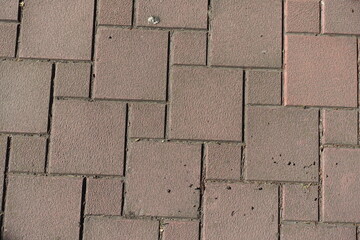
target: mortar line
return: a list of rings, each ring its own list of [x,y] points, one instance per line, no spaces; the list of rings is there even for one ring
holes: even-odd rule
[[[278,240],[280,240],[281,236],[281,230],[282,214],[282,209],[283,203],[282,199],[283,193],[283,188],[281,183],[278,187]]]
[[[173,217],[163,216],[155,216],[141,215],[133,216],[127,215],[123,216],[119,215],[107,215],[95,214],[93,215],[85,215],[85,218],[109,218],[116,219],[114,218],[121,219],[127,219],[146,220],[151,220],[162,221],[160,220],[167,221],[174,221],[193,222],[197,222],[200,220],[196,218],[186,217],[179,217],[171,216]]]
[[[12,138],[13,137],[9,136],[7,138],[6,154],[5,161],[5,165],[3,182],[2,199],[1,210],[3,213],[1,221],[1,232],[0,239],[4,239],[4,231],[5,213],[5,209],[7,193],[8,181],[8,173],[9,169],[10,155]]]
[[[293,224],[293,223],[301,225],[309,225],[311,224],[321,226],[354,226],[358,227],[360,224],[360,222],[320,222],[312,220],[313,221],[303,220],[283,220],[282,223],[285,224]]]
[[[211,0],[208,0],[207,18],[207,26],[206,43],[206,60],[205,62],[206,66],[209,66],[210,44],[209,42],[210,38],[211,19],[211,10],[212,12]]]
[[[359,40],[357,37],[356,41],[357,47],[357,58],[356,56],[357,62],[357,87],[358,85],[357,92],[357,103],[359,109],[360,107],[359,102],[360,98],[359,93],[360,95],[360,69],[359,60],[360,49]],[[357,112],[357,134],[358,132],[357,142],[358,146],[360,143],[360,134],[359,123],[360,125],[359,118],[359,112]]]
[[[131,26],[132,25],[123,25],[103,24],[99,24],[98,27],[105,28],[124,29],[134,29],[150,31],[169,31],[174,30],[178,31],[197,32],[207,32],[207,29],[205,28],[193,28],[173,27],[159,27],[155,25],[136,25],[136,13],[134,16],[135,25]],[[135,10],[136,8],[136,2],[135,4]]]
[[[245,176],[244,178],[245,170],[245,146],[242,146],[241,149],[241,153],[240,168],[240,181],[245,181]]]
[[[319,32],[321,35],[322,31],[322,27],[323,23],[322,25],[323,18],[322,14],[323,14],[322,4],[322,0],[320,0],[319,3]]]
[[[94,178],[99,179],[97,178],[108,179],[119,179],[123,181],[124,179],[124,177],[119,175],[102,175],[84,174],[79,174],[61,173],[43,173],[37,172],[39,173],[28,172],[13,171],[9,172],[10,175],[14,175],[33,176],[50,176],[54,177],[59,176],[67,177],[82,178],[86,177],[89,178]]]
[[[161,219],[159,220],[158,235],[158,240],[162,240],[163,238],[163,230],[164,232],[163,225],[163,219]]]
[[[70,97],[58,96],[57,95],[56,100],[65,101],[85,101],[89,102],[98,101],[106,101],[115,102],[134,103],[151,103],[166,104],[166,101],[162,100],[148,100],[130,99],[121,99],[103,98],[95,98],[91,99],[86,97]]]
[[[281,57],[282,57],[281,62],[282,69],[283,71],[281,73],[281,84],[280,88],[281,98],[281,104],[279,105],[285,105],[285,101],[284,97],[285,95],[284,93],[285,89],[284,85],[285,83],[284,78],[284,72],[285,64],[284,66],[285,60],[285,20],[285,8],[286,0],[283,0],[282,3],[282,29],[281,46],[282,50]]]
[[[125,109],[126,107],[125,118],[125,134],[124,145],[124,149],[123,168],[123,175],[124,179],[126,176],[127,160],[128,142],[129,144],[128,137],[129,119],[129,105],[127,102]],[[126,183],[124,180],[123,184],[122,193],[121,213],[122,216],[124,216],[125,199],[126,195]]]
[[[47,58],[43,58],[25,57],[21,57],[17,58],[11,57],[0,57],[0,60],[3,61],[16,61],[16,62],[20,61],[24,61],[41,62],[48,62],[53,63],[57,62],[68,63],[90,63],[93,61],[89,60],[70,59],[69,59]]]
[[[18,58],[19,58],[19,51],[20,43],[21,25],[23,14],[23,8],[22,3],[24,3],[24,0],[19,0],[18,11],[18,23],[19,23],[17,27],[16,43],[15,48],[15,57]]]
[[[168,39],[167,63],[166,82],[166,92],[165,99],[166,103],[165,110],[164,131],[164,138],[167,139],[168,137],[169,129],[168,122],[169,124],[168,118],[169,120],[169,105],[168,105],[170,98],[170,76],[171,58],[172,39],[173,32],[171,31],[169,32],[168,33]]]
[[[91,61],[92,63],[91,68],[91,72],[89,86],[89,98],[92,99],[93,99],[94,89],[95,73],[94,65],[95,59],[95,53],[96,37],[98,25],[97,19],[98,11],[98,0],[94,0],[93,22],[92,37],[91,57]]]
[[[247,88],[246,84],[247,80],[247,74],[245,70],[243,71],[243,75],[242,82],[243,80],[242,92],[243,96],[242,94],[242,132],[241,141],[245,143],[245,125],[246,117],[245,119],[246,109],[245,111],[246,103],[246,97],[245,97],[247,93]]]
[[[203,239],[202,238],[203,233],[204,213],[204,194],[206,186],[205,187],[206,173],[206,163],[205,159],[206,157],[206,153],[205,153],[208,146],[207,146],[204,144],[202,144],[201,147],[201,156],[200,175],[200,190],[199,207],[199,211],[198,215],[199,221],[199,240]]]
[[[82,181],[82,191],[81,202],[80,219],[79,237],[79,240],[83,240],[84,230],[85,211],[86,197],[86,193],[87,179],[85,176]]]
[[[132,8],[131,23],[131,28],[134,28],[136,23],[136,14],[135,16],[136,12],[135,13],[136,9],[136,0],[132,0]]]
[[[318,129],[319,133],[318,134],[319,149],[318,172],[319,179],[318,190],[318,222],[321,222],[322,220],[322,191],[323,177],[322,170],[323,172],[322,165],[322,155],[323,149],[322,145],[323,139],[323,110],[319,110],[318,117],[319,117],[318,124]]]
[[[208,140],[190,139],[165,139],[165,140],[161,138],[136,138],[130,137],[132,138],[128,138],[132,141],[145,141],[164,142],[170,142],[189,143],[199,144],[206,143],[220,143],[235,144],[243,146],[244,144],[243,142],[239,141],[220,140]]]

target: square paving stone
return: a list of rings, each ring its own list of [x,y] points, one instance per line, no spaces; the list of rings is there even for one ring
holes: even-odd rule
[[[245,149],[245,178],[249,180],[299,181],[316,182],[318,179],[318,128],[319,114],[317,110],[308,110],[295,108],[273,107],[248,107],[246,113],[246,123],[245,140],[247,145]]]
[[[278,240],[278,187],[275,185],[241,184],[210,183],[206,185],[204,201],[204,218],[203,237],[207,240],[232,239],[250,239],[273,240]]]
[[[3,112],[0,122],[0,131],[5,132],[19,132],[44,133],[47,131],[50,93],[51,71],[51,64],[46,62],[10,61],[2,61],[0,64],[0,112]]]
[[[201,150],[201,145],[183,144],[179,143],[139,141],[140,142],[132,142],[129,149],[127,165],[127,171],[125,203],[125,211],[126,215],[141,215],[172,217],[197,217],[200,195],[199,186],[200,182]]]
[[[219,140],[242,141],[242,119],[243,85],[243,71],[238,69],[227,69],[199,67],[172,67],[170,83],[171,82],[169,126],[170,126],[169,136],[173,139],[189,139],[212,140]]]
[[[168,32],[164,31],[134,30],[109,28],[99,28],[97,36],[97,40],[95,66],[95,72],[94,93],[96,98],[136,99],[149,100],[165,100],[166,94],[167,61],[168,41]]]
[[[49,0],[33,0],[26,1],[22,18],[20,40],[20,57],[31,58],[69,59],[84,60],[90,60],[91,56],[93,23],[94,0],[76,0],[78,1],[68,0],[57,1]]]
[[[320,0],[290,0],[285,2],[285,26],[286,32],[305,32],[318,33],[320,29],[319,18],[320,20]]]
[[[98,15],[97,19],[99,23],[99,24],[118,25],[131,25],[132,21],[133,1],[134,0],[99,0],[98,7]]]
[[[18,15],[19,1],[17,0],[0,0],[0,20],[18,20]]]
[[[10,175],[6,198],[4,230],[4,239],[29,239],[33,240],[54,239],[60,239],[77,240],[79,236],[79,227],[81,203],[82,182],[82,178],[75,178],[40,176],[32,176]]]
[[[123,103],[74,101],[67,100],[65,101],[55,101],[53,108],[53,116],[50,143],[50,152],[49,171],[53,173],[71,173],[86,174],[119,175],[123,174],[124,143],[125,137],[125,106]]]

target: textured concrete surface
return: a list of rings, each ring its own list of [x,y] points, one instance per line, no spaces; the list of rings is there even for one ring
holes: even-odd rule
[[[360,240],[360,137],[359,133],[360,87],[359,57],[360,41],[360,0],[84,0],[0,0],[0,240],[290,240]]]

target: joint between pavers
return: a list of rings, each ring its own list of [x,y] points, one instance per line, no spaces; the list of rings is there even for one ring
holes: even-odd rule
[[[33,172],[26,172],[16,171],[12,171],[7,173],[10,175],[15,175],[34,176],[39,176],[58,177],[68,177],[81,178],[88,177],[86,178],[103,179],[119,179],[123,181],[126,179],[123,176],[119,175],[114,175],[94,174],[83,174],[59,173],[53,173]]]
[[[128,153],[127,155],[128,149],[129,139],[128,135],[129,129],[129,104],[126,104],[125,121],[125,130],[124,149],[123,168],[123,175],[125,179],[126,175],[127,165],[127,161]],[[125,211],[126,191],[126,182],[123,182],[122,193],[121,213],[122,217],[123,216],[125,215]]]
[[[200,170],[200,194],[199,199],[198,218],[200,219],[199,226],[199,240],[203,239],[202,238],[203,227],[204,221],[204,195],[206,187],[206,152],[207,146],[204,144],[202,144],[201,147],[201,163]]]
[[[285,35],[292,35],[309,36],[324,36],[341,37],[359,37],[360,35],[360,34],[354,34],[336,33],[319,33],[301,32],[286,32]]]
[[[281,229],[282,217],[283,201],[283,187],[281,183],[278,187],[278,240],[280,240],[281,236]]]
[[[132,137],[128,139],[132,141],[132,142],[145,141],[164,142],[173,142],[180,143],[199,144],[208,143],[227,144],[233,144],[242,146],[246,145],[241,141],[237,141],[219,140],[208,140],[190,139],[175,139],[169,138],[171,139],[153,138],[140,138]]]
[[[323,153],[324,147],[322,146],[323,142],[323,132],[324,128],[323,123],[323,110],[320,110],[318,116],[319,120],[318,121],[318,129],[319,133],[318,134],[319,147],[318,172],[319,176],[318,195],[318,221],[321,222],[323,217],[322,208],[323,194],[322,196],[323,191],[322,187],[323,181],[323,175],[322,171],[323,171],[322,167],[323,161]]]
[[[82,191],[81,200],[80,217],[79,234],[79,240],[83,240],[84,232],[84,222],[85,218],[84,216],[85,212],[86,196],[86,189],[87,181],[86,177],[83,178],[82,187]]]
[[[282,223],[285,224],[293,224],[302,225],[327,226],[325,227],[334,226],[353,226],[358,227],[360,226],[360,222],[321,222],[315,221],[297,220],[283,220]]]

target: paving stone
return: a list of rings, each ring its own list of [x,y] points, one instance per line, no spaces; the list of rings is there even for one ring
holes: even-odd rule
[[[192,240],[198,240],[199,238],[199,222],[193,221],[182,222],[178,221],[169,221],[165,223],[164,230],[162,238],[164,240],[177,240],[181,239]]]
[[[358,132],[358,115],[357,111],[333,110],[324,110],[324,119],[323,123],[324,127],[323,132],[324,130],[324,143],[347,144],[357,144]]]
[[[89,92],[90,76],[91,64],[89,63],[58,63],[56,66],[55,82],[54,87],[55,96],[80,97],[89,97]]]
[[[268,104],[281,105],[281,92],[282,86],[281,73],[279,72],[250,71],[247,74],[247,80],[246,84],[247,88],[247,100],[246,100],[248,104]]]
[[[53,114],[50,145],[50,152],[49,171],[53,173],[72,173],[91,174],[114,175],[123,175],[123,169],[124,144],[125,136],[125,106],[123,103],[107,102],[96,102],[74,101],[65,100],[67,101],[55,101],[53,107]]]
[[[323,8],[322,12],[323,24],[323,32],[326,33],[349,34],[360,34],[360,28],[359,24],[360,18],[360,2],[355,0],[348,1],[346,0],[339,0],[335,1],[329,0],[323,0]]]
[[[281,227],[281,240],[301,240],[305,239],[328,240],[356,240],[356,230],[354,226],[334,226],[330,225],[326,226],[322,225],[294,224],[286,224]]]
[[[320,29],[320,25],[319,21],[320,17],[320,0],[290,0],[285,2],[285,28],[286,32],[303,32],[318,33]]]
[[[360,169],[360,149],[325,149],[324,153],[323,168],[323,199],[322,203],[323,219],[326,222],[360,222],[360,202],[358,202],[360,190],[360,177],[359,173]]]
[[[40,62],[2,61],[0,64],[0,109],[3,114],[0,121],[0,131],[7,132],[23,132],[42,133],[47,132],[50,89],[51,75],[51,63]]]
[[[203,236],[204,240],[233,239],[239,239],[239,236],[244,239],[253,239],[274,240],[278,239],[277,235],[278,231],[278,188],[274,185],[242,184],[208,183],[205,188],[204,205],[204,219]]]
[[[156,142],[141,141],[137,142],[132,142],[129,149],[127,165],[127,170],[125,206],[125,211],[126,215],[144,215],[174,217],[197,217],[197,213],[199,205],[199,189],[201,157],[201,149],[200,145],[185,144],[166,142]]]
[[[95,178],[87,178],[86,201],[86,206],[85,210],[86,214],[101,215],[121,215],[122,193],[122,189],[123,185],[121,179],[109,179],[103,178],[99,179]]]
[[[175,31],[172,36],[172,47],[171,51],[172,55],[172,64],[183,64],[202,65],[206,65],[207,37],[206,32],[199,32]]]
[[[245,178],[248,180],[300,181],[309,181],[314,182],[318,180],[318,115],[318,110],[308,110],[296,108],[270,107],[248,107],[246,113],[246,123],[245,140],[247,145],[245,149]]]
[[[0,20],[14,20],[14,21],[18,20],[18,15],[19,1],[17,0],[0,0]]]
[[[76,178],[41,176],[32,176],[10,175],[7,191],[6,200],[4,228],[4,239],[30,239],[34,240],[47,239],[63,239],[76,240],[79,236],[79,228],[81,201],[82,178]]]
[[[208,0],[199,0],[195,1],[189,0],[184,0],[180,1],[174,0],[163,1],[153,0],[138,0],[136,3],[136,22],[138,26],[162,27],[181,28],[200,28],[207,29],[207,24]],[[160,20],[156,24],[149,22],[149,17],[156,17]]]
[[[289,35],[285,37],[285,50],[284,95],[285,105],[302,105],[325,106],[332,106],[357,107],[357,66],[356,39],[352,37],[314,36],[309,36]]]
[[[98,14],[97,19],[99,24],[118,25],[131,25],[132,21],[132,15],[133,1],[131,0],[100,0],[98,4]]]
[[[236,69],[228,69],[197,67],[173,67],[171,74],[170,114],[169,123],[170,127],[169,134],[170,138],[177,139],[225,140],[242,141],[242,108],[243,74],[242,70]]]
[[[237,145],[221,144],[208,144],[206,150],[206,179],[226,179],[231,180],[236,179],[240,179],[241,160],[242,156],[241,155],[241,150],[242,152],[241,146]]]
[[[318,186],[304,185],[283,185],[283,209],[282,214],[284,220],[289,220],[310,221],[318,221]]]
[[[166,92],[167,60],[168,32],[162,31],[136,30],[106,28],[99,28],[97,36],[97,41],[95,65],[95,97],[100,98],[134,99],[159,100],[165,100]]]
[[[125,219],[119,218],[97,217],[91,217],[85,219],[84,235],[84,239],[89,240],[99,240],[97,239],[106,240],[120,239],[123,240],[158,240],[159,221],[140,219]]]
[[[9,171],[29,172],[36,173],[44,172],[46,152],[46,138],[42,137],[32,136],[31,137],[25,136],[13,136],[12,140],[9,165]]]
[[[155,104],[149,104],[135,103],[130,105],[130,117],[129,136],[132,137],[155,138],[164,138],[165,110],[165,105]]]
[[[212,3],[210,42],[210,65],[246,66],[267,67],[281,67],[282,51],[282,0],[270,0],[266,1],[260,0],[219,0]]]
[[[17,34],[17,24],[11,23],[0,23],[0,36],[1,34],[0,43],[0,57],[15,57],[16,38]]]
[[[43,0],[32,0],[25,3],[21,25],[20,43],[20,57],[31,58],[71,59],[82,60],[90,60],[91,56],[93,23],[94,0],[81,0],[77,1],[67,0],[63,1]]]

